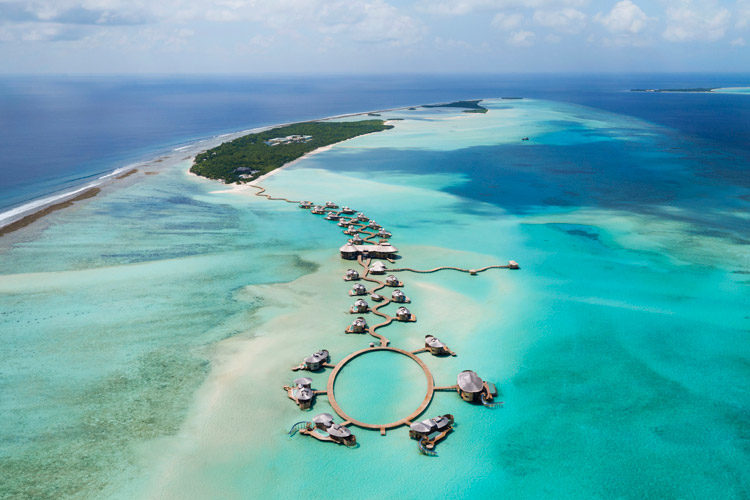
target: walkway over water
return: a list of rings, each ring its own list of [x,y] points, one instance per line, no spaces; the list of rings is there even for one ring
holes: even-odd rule
[[[376,331],[396,321],[415,322],[417,317],[405,311],[403,317],[393,317],[379,310],[395,301],[388,297],[380,296],[376,293],[387,286],[393,286],[374,277],[371,267],[372,259],[359,254],[356,261],[362,268],[361,279],[377,285],[365,292],[380,302],[366,311],[383,318],[382,322],[367,327],[366,332],[379,341],[380,346],[373,346],[353,352],[335,364],[323,363],[324,367],[334,368],[328,379],[326,391],[313,391],[317,394],[326,394],[333,409],[344,421],[341,425],[353,425],[367,429],[378,430],[385,436],[386,430],[404,425],[409,425],[428,408],[436,391],[450,391],[459,390],[457,385],[436,387],[432,374],[427,366],[416,354],[430,351],[426,348],[417,349],[412,352],[389,346],[391,340]],[[334,392],[335,382],[342,369],[354,359],[372,352],[386,352],[401,356],[405,356],[414,361],[423,371],[427,384],[426,393],[422,401],[416,409],[404,417],[388,423],[367,423],[356,419],[346,413],[337,400]],[[317,206],[311,211],[316,215],[327,215],[326,219],[343,221],[346,228],[345,234],[359,233],[362,241],[370,242],[379,236],[380,226],[369,221],[365,216],[363,221],[356,215],[347,216],[351,211],[345,213],[334,204],[329,207]],[[444,266],[423,270],[405,267],[397,268],[385,268],[384,272],[396,272],[431,273],[446,270],[451,270],[475,275],[491,269],[518,269],[518,264],[512,260],[506,265],[491,265],[474,269],[467,269],[451,266]],[[267,195],[265,188],[255,185],[249,185],[259,191],[254,194],[275,201],[283,201],[287,203],[298,204],[304,209],[311,209],[312,203]],[[312,436],[322,440],[328,440],[312,432]],[[387,257],[383,259],[393,264],[395,260]],[[292,430],[296,430],[303,422],[294,425]],[[307,429],[300,429],[304,433],[311,432]],[[493,404],[483,401],[487,407]],[[385,232],[385,236],[390,237],[391,233]],[[300,365],[297,369],[304,369],[304,365]],[[403,283],[398,281],[398,286],[402,287]],[[449,355],[456,355],[451,350]],[[404,300],[396,303],[402,304]]]

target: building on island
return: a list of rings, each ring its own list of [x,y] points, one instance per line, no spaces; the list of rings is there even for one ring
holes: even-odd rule
[[[425,348],[433,355],[456,355],[437,338],[431,335],[425,335]]]
[[[272,138],[263,142],[269,146],[275,146],[283,144],[302,143],[311,141],[313,137],[310,135],[291,135],[284,137]]]
[[[346,333],[364,333],[368,330],[368,326],[366,320],[362,317],[357,317],[353,322],[346,330]]]
[[[397,309],[396,314],[396,318],[400,321],[410,321],[414,318],[410,312],[407,308],[402,306]]]
[[[389,275],[385,280],[386,285],[389,286],[394,287],[403,286],[403,282],[402,284],[395,275]]]
[[[352,269],[348,269],[345,274],[345,280],[349,281],[353,281],[361,279],[359,274],[356,270]]]
[[[369,307],[368,303],[364,300],[362,299],[358,299],[350,309],[351,314],[352,313],[364,313],[368,312],[369,308]]]
[[[409,302],[409,300],[405,294],[400,290],[399,289],[395,289],[392,293],[392,301],[395,302],[400,303],[404,303]]]
[[[365,286],[363,284],[359,283],[355,283],[352,288],[352,289],[349,293],[353,296],[367,295],[367,290]]]
[[[369,269],[369,272],[373,274],[385,274],[386,270],[385,266],[382,262],[378,261],[379,262],[375,262]]]

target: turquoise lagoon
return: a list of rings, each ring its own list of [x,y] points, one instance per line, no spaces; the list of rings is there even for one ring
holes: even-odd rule
[[[399,273],[418,323],[392,325],[381,330],[396,348],[417,349],[428,332],[437,336],[459,354],[452,359],[421,355],[440,385],[452,385],[459,370],[471,369],[499,386],[506,407],[492,410],[462,402],[455,393],[438,392],[424,416],[452,413],[458,425],[432,458],[419,455],[405,427],[380,434],[353,428],[360,446],[348,449],[285,433],[293,423],[332,409],[321,395],[310,412],[300,412],[280,388],[296,376],[288,369],[314,350],[328,348],[334,363],[374,339],[342,332],[353,319],[338,247],[345,240],[338,227],[293,206],[252,196],[252,188],[230,188],[187,175],[185,150],[151,166],[159,175],[134,177],[85,204],[61,212],[13,237],[0,262],[0,328],[4,336],[2,391],[2,492],[14,495],[144,498],[285,498],[289,497],[378,498],[549,498],[743,498],[749,493],[747,437],[749,426],[748,305],[747,189],[730,175],[701,175],[699,168],[724,173],[718,153],[649,123],[585,107],[538,100],[491,100],[485,115],[442,109],[390,112],[395,129],[349,141],[295,163],[262,182],[271,194],[295,199],[332,200],[360,209],[392,231],[404,266],[420,268],[448,265],[475,267],[517,259],[521,271],[493,270],[474,277],[448,272],[425,275]],[[414,368],[387,354],[345,367],[335,390],[355,415],[384,419],[418,403],[425,391],[422,378],[404,390]],[[379,377],[392,386],[386,402],[356,382],[361,378],[374,392]],[[314,388],[324,389],[329,371],[312,374]]]

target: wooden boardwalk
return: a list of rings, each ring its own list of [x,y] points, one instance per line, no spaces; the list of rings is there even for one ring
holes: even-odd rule
[[[383,322],[367,327],[367,333],[378,340],[380,345],[353,352],[336,364],[324,363],[324,367],[334,368],[328,379],[326,391],[313,391],[317,395],[326,394],[334,411],[344,420],[341,425],[354,425],[366,429],[379,430],[382,436],[389,429],[405,425],[409,425],[425,411],[432,401],[435,391],[457,391],[457,385],[435,387],[433,376],[426,364],[415,355],[429,351],[427,347],[409,351],[389,346],[391,340],[376,331],[389,325],[394,321],[404,321],[379,311],[394,300],[384,296],[382,301],[369,309],[373,314],[383,318]],[[389,423],[367,423],[356,419],[346,413],[337,402],[334,391],[336,378],[347,363],[360,356],[376,351],[383,351],[405,356],[417,363],[423,371],[427,384],[426,394],[419,406],[407,416]],[[337,219],[348,222],[347,231],[354,228],[363,240],[371,243],[379,236],[378,230],[369,227],[369,222],[358,220],[356,215],[347,216],[340,210],[331,207],[320,210],[316,215],[335,214]],[[492,269],[518,269],[518,264],[512,261],[507,265],[492,265],[474,269],[467,269],[451,266],[443,266],[425,270],[409,268],[386,268],[386,272],[410,272],[426,274],[446,270],[452,270],[473,275]],[[388,286],[385,282],[372,277],[370,273],[371,258],[366,259],[359,255],[356,262],[364,269],[360,279],[376,284],[366,293],[373,294]],[[258,190],[255,195],[274,201],[282,201],[293,204],[299,204],[303,202],[280,197],[273,197],[265,193],[266,189],[260,186],[248,184]],[[308,429],[299,431],[324,441],[331,440]],[[416,317],[412,315],[407,321],[416,321]],[[381,259],[394,263],[394,259]],[[398,286],[402,287],[403,283],[399,281]],[[450,355],[456,355],[451,350]]]
[[[381,346],[363,349],[352,353],[338,363],[329,377],[327,385],[327,391],[328,399],[335,412],[348,423],[362,428],[378,430],[384,435],[387,429],[398,427],[402,425],[407,425],[422,414],[430,404],[434,393],[435,386],[433,376],[426,364],[420,359],[410,352],[397,348]],[[416,362],[424,372],[427,383],[427,390],[424,398],[418,407],[412,413],[405,417],[390,423],[382,424],[373,424],[360,421],[350,416],[341,408],[336,400],[334,392],[335,381],[341,369],[349,362],[355,358],[375,351],[385,351],[406,356]]]

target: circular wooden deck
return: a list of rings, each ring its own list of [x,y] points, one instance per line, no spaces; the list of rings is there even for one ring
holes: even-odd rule
[[[338,363],[329,377],[327,385],[327,393],[328,399],[335,412],[343,419],[354,425],[363,428],[380,430],[383,435],[386,429],[394,428],[405,425],[414,420],[425,411],[432,399],[435,387],[433,377],[429,369],[423,361],[410,352],[400,349],[392,347],[381,346],[363,349],[352,353]],[[416,362],[424,372],[427,383],[427,392],[422,402],[416,410],[403,418],[393,422],[385,424],[371,424],[362,422],[357,420],[345,413],[336,400],[334,393],[334,386],[336,378],[343,367],[353,359],[364,354],[377,351],[387,351],[406,356]]]

